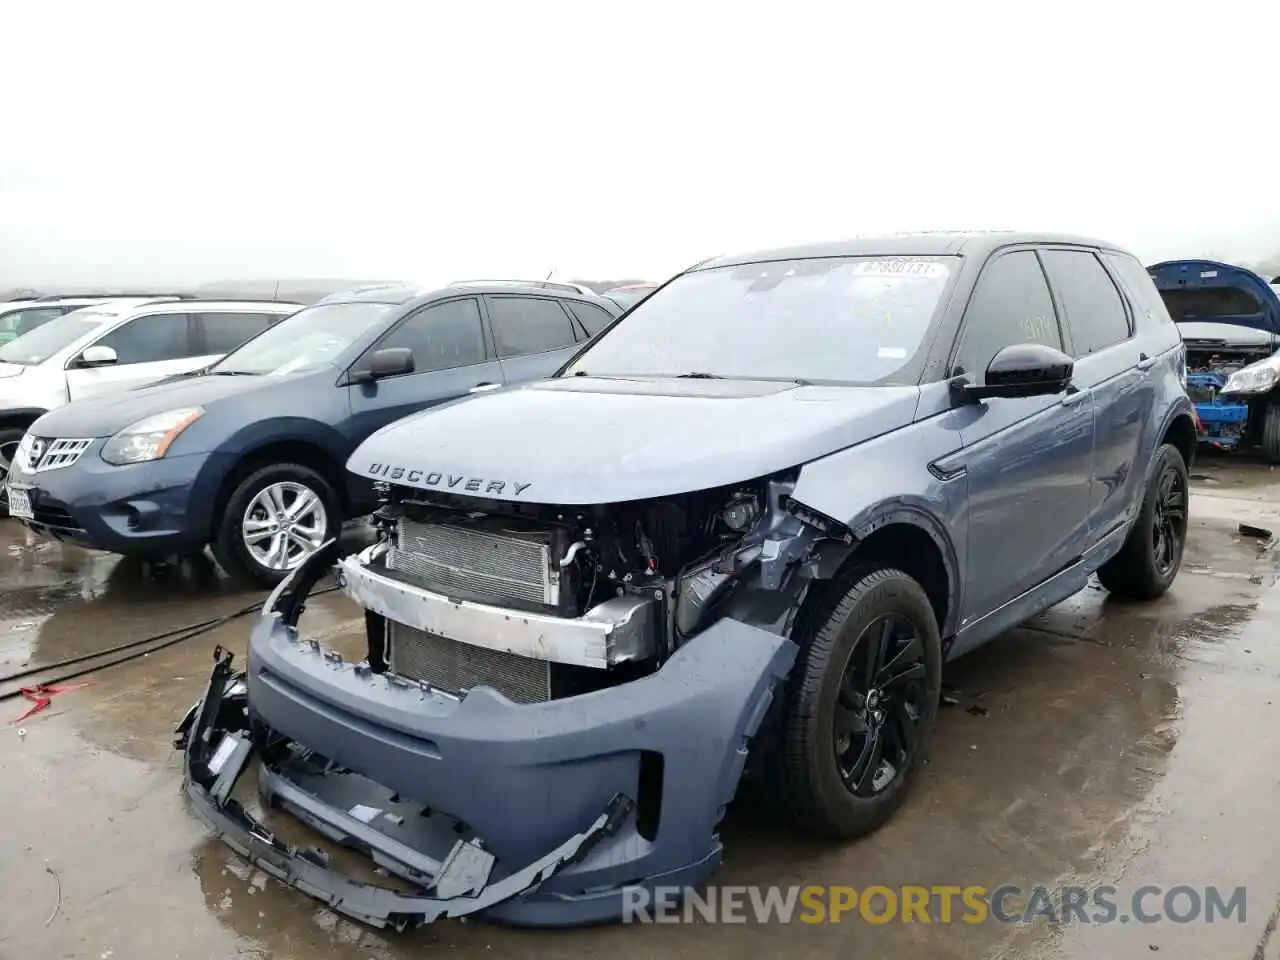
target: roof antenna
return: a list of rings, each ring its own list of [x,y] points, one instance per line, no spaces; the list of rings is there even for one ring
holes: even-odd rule
[[[279,299],[280,280],[278,278],[275,284],[272,299],[274,301],[278,301]]]

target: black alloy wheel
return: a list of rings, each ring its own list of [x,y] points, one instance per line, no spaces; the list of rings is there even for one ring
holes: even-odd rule
[[[871,622],[857,638],[842,673],[834,719],[834,744],[840,775],[847,789],[856,796],[869,798],[885,792],[909,767],[919,743],[927,674],[924,642],[910,620],[891,612]]]
[[[1152,528],[1152,550],[1153,560],[1157,573],[1162,577],[1167,577],[1179,564],[1184,547],[1187,529],[1187,517],[1188,487],[1185,474],[1177,469],[1174,464],[1166,462],[1162,466],[1157,480]]]

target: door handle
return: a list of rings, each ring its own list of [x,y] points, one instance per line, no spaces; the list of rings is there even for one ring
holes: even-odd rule
[[[477,384],[468,390],[469,393],[478,393],[496,389],[501,386],[500,384],[488,382],[487,382]]]
[[[1074,388],[1066,394],[1059,403],[1065,407],[1073,406],[1081,402],[1088,396],[1088,392]]]
[[[1152,368],[1155,363],[1155,358],[1148,357],[1145,353],[1141,353],[1137,362],[1136,367],[1139,371],[1146,371]]]

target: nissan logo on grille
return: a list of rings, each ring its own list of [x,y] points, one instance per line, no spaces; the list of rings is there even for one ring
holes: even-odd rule
[[[41,439],[32,439],[27,456],[29,470],[36,470],[47,449],[47,444],[45,440]]]

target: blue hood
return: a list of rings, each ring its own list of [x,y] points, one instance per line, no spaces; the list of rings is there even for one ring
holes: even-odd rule
[[[45,436],[86,438],[111,436],[143,418],[183,407],[202,406],[208,409],[222,401],[271,390],[290,379],[311,376],[312,372],[292,376],[217,376],[209,375],[178,379],[72,403],[47,413],[37,421],[40,434]],[[271,406],[262,406],[265,415]]]
[[[805,463],[911,423],[918,405],[919,387],[821,387],[757,381],[676,379],[573,378],[554,379],[468,398],[405,418],[374,433],[352,454],[347,468],[357,475],[447,493],[549,504],[599,504],[671,495],[745,481]]]
[[[1208,322],[1252,328],[1274,336],[1280,336],[1280,301],[1275,288],[1259,275],[1245,268],[1210,260],[1173,260],[1155,264],[1147,268],[1175,323]]]

